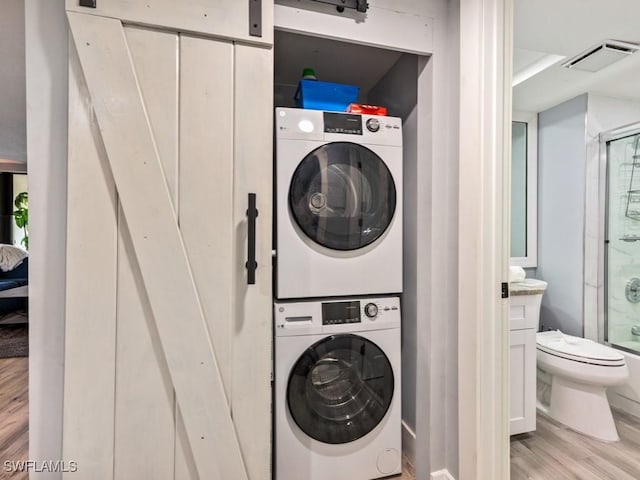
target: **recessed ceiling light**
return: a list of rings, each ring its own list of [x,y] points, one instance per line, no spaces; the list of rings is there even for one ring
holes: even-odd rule
[[[575,56],[562,64],[563,67],[591,72],[596,72],[618,61],[631,55],[640,49],[640,45],[634,43],[611,40],[606,40],[601,43]]]

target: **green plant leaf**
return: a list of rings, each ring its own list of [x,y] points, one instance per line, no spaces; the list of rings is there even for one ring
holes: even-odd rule
[[[23,229],[24,233],[24,236],[21,241],[22,245],[28,250],[28,192],[21,192],[15,196],[14,203],[16,209],[13,213],[15,223],[17,227]]]
[[[28,193],[26,192],[22,192],[18,194],[17,194],[15,198],[14,203],[15,207],[18,209],[28,208]]]

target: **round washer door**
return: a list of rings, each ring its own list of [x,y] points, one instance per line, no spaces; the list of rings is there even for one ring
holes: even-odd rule
[[[319,341],[307,349],[300,357],[290,373],[287,388],[287,399],[289,411],[294,421],[305,434],[318,441],[330,444],[339,444],[351,442],[368,434],[381,422],[390,406],[394,391],[394,378],[391,364],[382,350],[372,342],[358,335],[346,334],[330,336]]]
[[[303,232],[316,243],[333,250],[355,250],[369,245],[383,234],[392,221],[396,206],[396,189],[392,175],[383,160],[371,150],[361,145],[348,142],[336,142],[324,145],[311,152],[301,161],[292,177],[289,193],[289,205],[292,217]]]

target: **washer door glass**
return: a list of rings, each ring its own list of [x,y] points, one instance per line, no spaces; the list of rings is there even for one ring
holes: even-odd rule
[[[329,444],[339,444],[351,442],[368,434],[382,421],[392,401],[394,389],[394,378],[391,364],[386,356],[378,346],[364,338],[348,334],[327,337],[308,348],[298,360],[290,374],[287,389],[287,398],[289,410],[298,427],[311,438]]]
[[[334,250],[355,250],[370,244],[380,237],[391,223],[396,207],[396,190],[392,175],[382,159],[369,149],[357,144],[346,142],[336,142],[321,146],[307,155],[298,166],[292,178],[289,194],[289,204],[292,215],[301,230],[311,239],[321,245]]]

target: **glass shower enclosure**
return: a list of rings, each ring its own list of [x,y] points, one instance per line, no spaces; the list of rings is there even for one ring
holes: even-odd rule
[[[625,350],[640,353],[640,128],[626,132],[619,137],[606,141],[606,173],[605,262],[604,266],[605,276],[605,341],[615,347]]]

